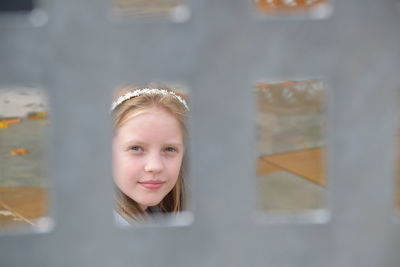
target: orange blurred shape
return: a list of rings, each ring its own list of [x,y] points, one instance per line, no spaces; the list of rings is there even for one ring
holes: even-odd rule
[[[263,82],[260,82],[256,83],[256,86],[260,88],[266,88],[270,87],[270,84]]]
[[[295,82],[291,81],[284,81],[286,82],[282,82],[282,85],[286,87],[290,87],[295,85],[297,83]],[[301,82],[297,82],[298,83],[299,83]]]
[[[268,13],[291,12],[302,12],[313,9],[317,6],[321,4],[327,4],[328,0],[255,0],[256,6],[263,12]]]
[[[43,119],[47,118],[48,114],[48,112],[44,111],[42,112],[36,112],[28,114],[28,117],[26,117],[30,120],[36,120]]]
[[[12,155],[25,155],[29,153],[29,150],[25,148],[15,148],[17,149],[10,150],[9,154],[10,153]]]
[[[0,129],[8,128],[9,126],[9,124],[5,122],[0,121]]]
[[[0,119],[0,123],[4,123],[9,124],[19,123],[21,122],[21,118],[15,117],[11,118],[6,118]]]

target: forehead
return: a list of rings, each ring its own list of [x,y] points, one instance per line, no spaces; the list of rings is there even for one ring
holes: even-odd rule
[[[166,110],[158,107],[153,107],[151,108],[145,109],[128,114],[121,125],[117,130],[116,135],[123,139],[133,138],[138,138],[152,140],[170,139],[172,140],[181,142],[183,137],[181,126],[179,122],[175,116]]]

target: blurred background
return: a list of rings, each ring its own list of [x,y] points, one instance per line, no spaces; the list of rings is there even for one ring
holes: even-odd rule
[[[326,207],[326,187],[327,183],[325,170],[326,118],[326,88],[323,82],[318,80],[305,80],[303,81],[259,82],[255,88],[257,108],[256,118],[258,153],[259,158],[257,166],[258,184],[257,188],[259,208],[265,211],[296,212],[317,209],[322,209]]]
[[[325,156],[327,116],[327,86],[323,81],[315,79],[293,80],[260,81],[252,87],[256,101],[256,113],[254,123],[257,130],[257,161],[256,165],[257,181],[257,204],[260,211],[297,212],[322,209],[327,208],[326,203],[328,180],[326,173],[326,160]],[[48,197],[49,181],[46,175],[46,158],[49,122],[47,98],[40,89],[27,86],[0,88],[0,227],[17,226],[39,226],[42,219],[48,216]],[[142,18],[147,17],[166,17],[181,16],[186,7],[185,0],[109,0],[114,12],[122,16]],[[270,15],[326,14],[330,7],[329,0],[254,0],[253,5],[259,14]],[[25,0],[0,2],[0,12],[28,12],[34,8],[36,2]],[[396,208],[400,207],[400,195],[396,194]],[[189,96],[188,90],[184,87],[183,94]],[[395,184],[400,185],[400,177]]]
[[[18,227],[39,227],[48,214],[48,194],[49,182],[46,173],[46,158],[49,122],[48,115],[48,107],[47,98],[42,91],[36,88],[28,87],[22,87],[20,88],[0,88],[0,227],[7,227],[11,226]]]

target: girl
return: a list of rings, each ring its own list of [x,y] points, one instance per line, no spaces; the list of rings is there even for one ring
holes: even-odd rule
[[[186,148],[187,132],[185,124],[188,107],[185,100],[168,88],[158,87],[140,87],[128,85],[119,90],[112,105],[114,127],[113,150],[114,181],[116,186],[116,213],[117,221],[121,224],[127,224],[142,219],[156,212],[163,213],[175,213],[181,211],[185,208],[185,190],[184,177],[186,165],[185,152]]]

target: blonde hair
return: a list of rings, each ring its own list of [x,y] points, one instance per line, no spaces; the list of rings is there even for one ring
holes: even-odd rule
[[[113,119],[114,131],[121,127],[125,122],[134,116],[146,111],[148,108],[156,107],[164,110],[175,117],[179,123],[183,136],[184,145],[187,143],[186,114],[186,107],[175,97],[171,95],[155,94],[144,94],[131,98],[123,102],[116,107],[113,112]],[[184,210],[186,205],[185,179],[187,159],[185,152],[177,181],[173,188],[157,206],[162,213],[175,213]],[[139,220],[144,219],[147,215],[153,212],[151,208],[146,212],[141,209],[138,203],[126,195],[115,185],[116,195],[116,211],[123,217],[129,221],[134,220]],[[114,100],[127,93],[135,90],[147,88],[155,88],[172,91],[170,88],[154,84],[148,84],[144,86],[140,86],[129,84],[119,88],[114,96]],[[184,96],[175,92],[177,95]]]

